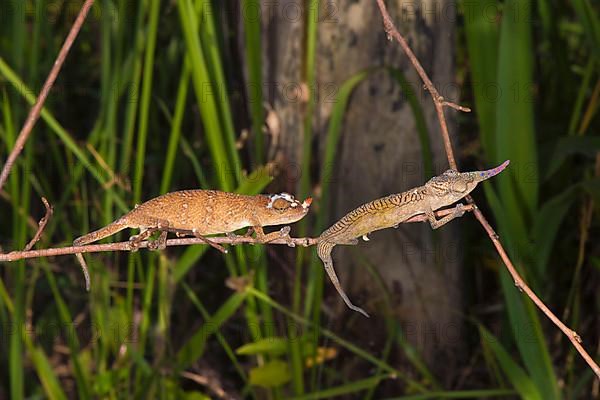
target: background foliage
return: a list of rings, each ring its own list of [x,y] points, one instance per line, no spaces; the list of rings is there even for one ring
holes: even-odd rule
[[[209,396],[312,399],[344,395],[375,399],[404,392],[403,398],[475,398],[517,395],[527,399],[589,398],[599,386],[573,349],[517,290],[477,225],[464,222],[468,235],[469,308],[463,311],[470,329],[468,363],[462,371],[447,371],[454,385],[446,387],[409,343],[402,326],[383,310],[382,341],[375,346],[354,339],[344,328],[355,315],[322,313],[323,280],[301,275],[302,268],[281,273],[277,259],[295,257],[293,250],[267,252],[262,246],[238,247],[225,258],[200,246],[160,253],[108,254],[89,257],[93,281],[91,294],[85,293],[74,258],[41,259],[2,265],[0,272],[0,398],[205,398]],[[34,232],[43,209],[38,199],[45,195],[56,209],[39,247],[68,245],[74,237],[113,220],[137,202],[177,188],[198,187],[252,193],[267,191],[271,180],[261,85],[239,85],[245,78],[254,83],[262,79],[260,19],[237,18],[231,3],[202,0],[98,1],[70,55],[37,126],[0,196],[0,242],[4,250],[23,248]],[[473,106],[475,113],[461,116],[460,156],[476,165],[488,165],[511,159],[511,168],[484,190],[498,230],[512,257],[534,290],[582,336],[592,354],[598,345],[598,274],[600,265],[597,210],[600,172],[598,103],[600,91],[600,25],[597,6],[588,0],[558,1],[459,1],[457,80],[463,84],[463,103]],[[5,159],[81,3],[43,0],[16,2],[0,2],[0,159]],[[300,198],[320,188],[320,201],[326,204],[328,184],[350,94],[371,71],[359,71],[340,88],[328,128],[323,167],[304,175],[296,190]],[[306,87],[314,87],[318,2],[306,1],[306,36],[302,62]],[[312,166],[312,99],[307,100],[302,170]],[[328,222],[325,206],[295,233],[318,233]],[[297,267],[316,262],[312,253],[299,251]],[[232,290],[223,283],[230,277],[242,278],[241,290]],[[239,5],[256,9],[258,0],[243,0]],[[423,131],[418,103],[414,102],[415,115]],[[242,129],[251,132],[249,141],[240,140]],[[403,360],[390,356],[399,348]],[[431,164],[430,155],[424,150],[424,162]]]

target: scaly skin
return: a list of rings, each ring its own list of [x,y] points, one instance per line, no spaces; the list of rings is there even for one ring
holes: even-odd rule
[[[353,245],[358,243],[357,238],[362,237],[365,241],[369,240],[367,235],[374,231],[397,226],[408,219],[416,215],[422,214],[426,215],[433,229],[437,229],[455,218],[462,216],[464,212],[462,204],[458,204],[454,212],[439,220],[435,218],[434,211],[442,207],[450,205],[468,195],[480,182],[498,174],[509,164],[508,160],[501,165],[491,170],[460,173],[453,170],[447,170],[442,174],[431,179],[424,185],[402,193],[394,194],[366,203],[351,211],[330,227],[319,236],[317,246],[317,252],[332,283],[348,307],[368,317],[367,313],[362,309],[352,304],[341,286],[333,266],[331,252],[336,244]]]
[[[252,227],[256,233],[258,240],[264,243],[279,238],[289,238],[289,227],[282,228],[279,232],[264,234],[262,227],[296,222],[307,214],[312,200],[308,198],[302,204],[287,193],[272,195],[244,195],[213,190],[184,190],[165,194],[145,202],[105,227],[75,239],[73,243],[77,246],[95,242],[127,228],[137,228],[141,230],[140,234],[130,238],[133,244],[138,243],[157,231],[163,232],[154,248],[165,248],[167,231],[182,234],[189,234],[202,238],[207,235],[228,234],[245,227]]]

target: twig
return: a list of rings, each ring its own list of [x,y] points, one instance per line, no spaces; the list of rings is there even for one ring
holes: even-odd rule
[[[186,371],[183,371],[179,374],[184,378],[188,379],[198,384],[206,387],[210,389],[219,399],[230,400],[235,400],[239,398],[238,396],[234,396],[227,393],[223,388],[220,382],[214,377],[199,374]]]
[[[529,287],[521,277],[508,256],[501,243],[498,236],[485,217],[478,208],[471,196],[467,196],[466,200],[473,208],[475,216],[487,233],[513,279],[517,288],[525,293],[536,305],[568,338],[596,375],[600,378],[600,367],[581,345],[581,339],[577,333],[565,325],[539,298]],[[432,97],[437,113],[445,146],[446,153],[450,167],[457,170],[456,163],[443,110],[444,105],[462,111],[470,111],[470,109],[446,101],[439,94],[404,38],[400,34],[396,28],[387,10],[383,0],[376,0],[382,16],[385,31],[389,38],[395,38],[403,49],[421,78]]]
[[[566,335],[573,345],[592,369],[596,375],[600,378],[600,368],[593,359],[581,345],[582,341],[580,337],[576,332],[565,325],[544,303],[529,287],[521,277],[514,266],[511,261],[499,240],[498,236],[492,228],[489,223],[479,209],[475,209],[474,213],[476,217],[488,234],[501,258],[505,264],[515,283],[515,287],[524,292],[549,319]]]
[[[35,124],[39,117],[44,104],[49,93],[55,81],[75,39],[76,38],[94,0],[86,0],[79,13],[59,53],[39,95],[27,118],[25,123],[6,162],[0,175],[0,189],[3,187],[7,180],[10,172],[17,158],[21,152]]]
[[[134,250],[129,241],[105,244],[95,244],[80,246],[74,246],[24,251],[15,251],[8,253],[0,254],[0,262],[13,262],[18,260],[45,257],[77,254],[80,253],[89,253],[113,251],[130,251]],[[216,237],[209,237],[212,242],[220,244],[262,244],[254,238],[243,236],[232,237],[222,236]],[[195,238],[180,238],[166,240],[166,246],[181,246],[202,244],[207,245],[203,239]],[[292,238],[292,242],[297,246],[308,247],[317,244],[317,238]],[[405,223],[423,222],[427,221],[426,215],[418,215],[409,219]],[[442,217],[455,211],[455,207],[436,211],[436,217]],[[288,244],[286,239],[276,239],[266,244],[273,244],[284,245]],[[135,248],[147,248],[149,243],[148,241],[143,241]],[[470,205],[465,205],[464,211],[472,211],[474,208]]]
[[[48,202],[46,198],[42,197],[42,201],[46,209],[46,213],[42,219],[40,219],[36,233],[29,243],[25,246],[24,251],[28,251],[32,249],[35,244],[39,241],[44,230],[47,224],[53,213],[53,209]]]
[[[426,88],[432,96],[440,124],[446,152],[450,167],[455,170],[458,170],[455,160],[452,146],[444,114],[443,108],[447,106],[461,111],[468,112],[472,111],[467,107],[461,106],[452,102],[447,101],[440,95],[405,39],[397,30],[387,10],[383,0],[376,0],[383,18],[384,28],[388,39],[396,39],[411,62],[419,75]]]

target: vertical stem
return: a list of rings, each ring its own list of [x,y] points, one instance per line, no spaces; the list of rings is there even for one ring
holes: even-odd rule
[[[245,32],[246,54],[246,60],[248,71],[248,101],[251,115],[254,151],[254,164],[257,166],[264,164],[264,137],[262,129],[264,117],[263,102],[262,79],[262,65],[261,58],[262,54],[261,45],[261,9],[259,0],[244,0],[242,4],[241,17],[243,20]]]
[[[147,44],[144,63],[144,68],[140,109],[140,119],[136,160],[135,167],[135,175],[133,185],[134,201],[138,204],[141,200],[142,185],[144,170],[146,144],[148,132],[149,112],[151,96],[153,75],[154,60],[160,5],[160,0],[151,0],[150,7],[149,23],[147,37]]]

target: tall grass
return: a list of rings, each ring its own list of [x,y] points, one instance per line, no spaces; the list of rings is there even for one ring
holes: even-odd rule
[[[2,264],[0,278],[0,397],[97,398],[208,398],[216,393],[207,385],[199,385],[189,377],[215,374],[227,389],[249,398],[302,399],[328,398],[341,395],[380,398],[392,380],[403,386],[406,398],[474,398],[519,395],[525,398],[555,398],[585,394],[593,376],[578,362],[562,366],[564,348],[536,312],[501,271],[499,275],[506,308],[497,320],[513,330],[497,339],[477,320],[475,334],[482,345],[472,353],[486,376],[457,389],[445,388],[406,338],[406,333],[389,311],[384,311],[381,352],[370,349],[368,343],[348,341],[346,332],[327,328],[335,318],[322,313],[324,282],[322,267],[311,250],[296,249],[296,270],[284,285],[277,285],[279,263],[260,246],[236,248],[225,258],[202,245],[159,253],[110,254],[87,256],[93,277],[91,293],[85,293],[74,259],[64,258]],[[105,224],[143,200],[179,188],[200,187],[254,194],[271,190],[266,147],[268,139],[263,133],[264,103],[260,13],[247,12],[241,22],[247,92],[239,93],[232,85],[230,35],[227,3],[195,0],[133,2],[118,0],[98,2],[67,61],[67,65],[0,199],[0,242],[4,250],[22,248],[36,230],[35,220],[44,211],[38,199],[45,195],[56,209],[38,247],[68,245],[74,237]],[[567,7],[569,14],[556,14],[550,1],[533,5],[521,0],[500,3],[485,0],[464,14],[464,41],[473,91],[465,97],[475,104],[482,164],[511,158],[511,171],[485,191],[501,233],[522,271],[548,303],[576,310],[570,321],[584,338],[593,334],[578,327],[597,306],[585,305],[589,295],[582,277],[568,285],[575,271],[552,264],[552,256],[574,265],[576,235],[567,238],[569,247],[558,242],[559,232],[577,229],[577,222],[567,218],[583,200],[596,199],[599,187],[588,157],[600,149],[596,136],[598,101],[589,87],[598,83],[598,13],[588,1],[580,0]],[[73,18],[70,1],[56,9],[46,0],[30,2],[37,14],[11,13],[11,20],[0,27],[0,159],[4,159]],[[309,196],[320,184],[320,207],[314,219],[302,221],[300,234],[318,234],[329,221],[330,184],[345,116],[353,91],[380,65],[369,70],[349,71],[339,89],[327,128],[327,137],[320,169],[310,174],[317,96],[310,95],[303,121],[302,179],[297,190],[298,197]],[[318,2],[308,0],[301,72],[308,88],[315,88],[319,14]],[[397,66],[384,66],[407,95],[417,124],[425,171],[433,171],[424,111]],[[484,86],[474,82],[492,82],[511,95],[491,102]],[[538,56],[556,51],[566,56],[554,65],[539,63]],[[582,257],[580,272],[600,263],[598,256]],[[552,93],[561,93],[560,105],[542,96],[553,81]],[[338,368],[351,359],[357,371],[349,377]],[[245,128],[251,132],[249,143],[238,147],[239,132]],[[239,3],[246,11],[259,8],[260,1],[246,0]],[[489,19],[485,7],[501,10],[503,19]],[[410,372],[394,361],[395,350],[405,358]],[[224,285],[238,280],[247,283],[233,292]],[[384,283],[365,259],[367,269],[386,291]],[[529,340],[521,340],[519,328],[530,327]],[[551,164],[544,163],[545,150],[555,155]],[[231,107],[244,94],[242,110]],[[530,18],[519,18],[518,12],[530,11]],[[469,262],[491,257],[475,254]],[[291,287],[290,296],[275,288]],[[574,293],[565,301],[564,287]]]

